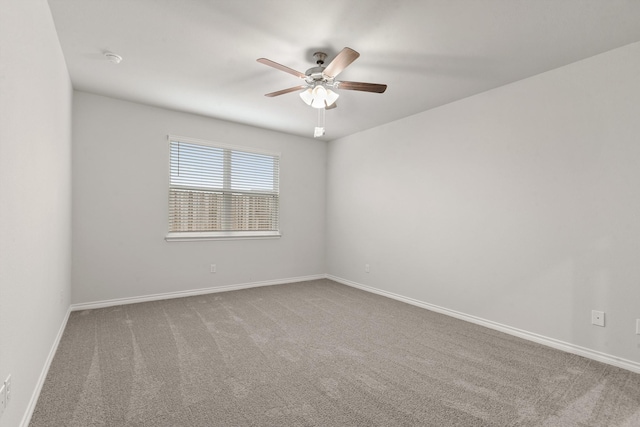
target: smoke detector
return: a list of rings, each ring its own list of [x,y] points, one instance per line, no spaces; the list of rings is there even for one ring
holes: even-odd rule
[[[119,64],[122,60],[123,58],[120,56],[114,53],[110,52],[105,52],[104,55],[109,61],[115,64]]]

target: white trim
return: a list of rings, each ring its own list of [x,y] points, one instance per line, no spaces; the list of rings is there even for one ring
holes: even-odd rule
[[[54,341],[41,372],[30,400],[29,401],[21,422],[19,427],[28,427],[30,422],[38,400],[50,367],[64,332],[71,312],[71,307],[69,307],[65,315]]]
[[[278,239],[283,235],[278,231],[221,231],[217,232],[169,232],[165,237],[166,242],[182,241],[195,241],[218,240],[245,240],[268,239]]]
[[[314,275],[306,276],[246,283],[242,284],[230,285],[215,287],[203,288],[191,290],[154,294],[143,296],[122,298],[92,302],[73,304],[71,306],[71,311],[76,311],[108,307],[145,302],[185,297],[238,290],[266,286],[308,281],[327,278],[325,274]]]
[[[387,297],[416,306],[462,320],[515,336],[560,350],[628,370],[636,373],[640,373],[640,363],[611,355],[576,345],[523,330],[488,320],[407,297],[387,291],[379,289],[328,274],[327,278],[342,284]]]

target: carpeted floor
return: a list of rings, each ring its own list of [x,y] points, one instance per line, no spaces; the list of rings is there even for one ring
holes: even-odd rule
[[[321,280],[77,312],[72,312],[29,426],[47,426],[439,426],[640,426],[640,375],[546,347],[482,327],[329,281]]]

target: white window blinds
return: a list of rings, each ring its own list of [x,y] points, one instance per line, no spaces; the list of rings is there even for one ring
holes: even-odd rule
[[[170,138],[169,235],[173,233],[205,233],[211,237],[221,236],[232,237],[278,235],[279,223],[279,155],[248,151],[241,148],[211,145]]]

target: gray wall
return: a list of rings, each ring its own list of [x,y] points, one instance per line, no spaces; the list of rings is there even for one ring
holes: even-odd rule
[[[340,278],[597,351],[640,363],[640,335],[635,335],[635,319],[640,317],[640,84],[640,43],[636,43],[574,64],[329,143],[327,178],[327,273]],[[590,325],[591,309],[606,311],[606,328]],[[365,273],[364,263],[370,263],[370,273]]]
[[[11,373],[13,398],[0,420],[0,427],[18,427],[27,410],[38,380],[69,306],[71,248],[71,113],[72,89],[47,2],[43,0],[10,0],[2,2],[0,17],[0,311],[0,383]]]
[[[227,122],[113,99],[82,92],[74,92],[73,125],[73,303],[82,303],[284,279],[324,274],[326,142],[292,136]],[[169,167],[168,134],[263,149],[281,153],[281,238],[262,240],[168,242],[164,240],[168,227],[168,191]],[[217,273],[210,274],[211,263],[217,264]]]

